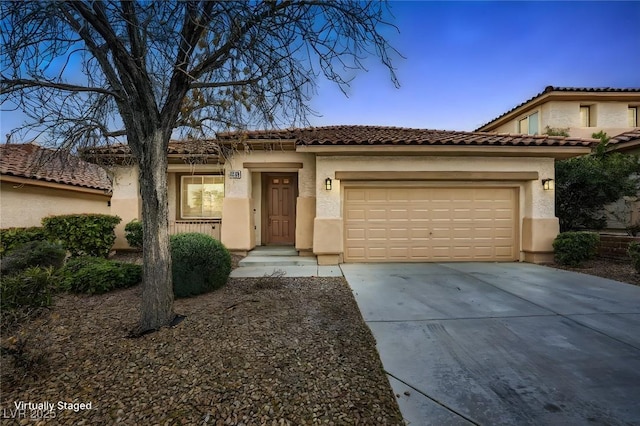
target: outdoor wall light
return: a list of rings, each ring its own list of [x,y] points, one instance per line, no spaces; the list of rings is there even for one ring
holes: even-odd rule
[[[325,180],[325,189],[328,191],[332,189],[332,182],[331,178],[327,177]]]
[[[543,178],[542,183],[544,190],[554,190],[555,188],[555,183],[553,179],[544,179]]]

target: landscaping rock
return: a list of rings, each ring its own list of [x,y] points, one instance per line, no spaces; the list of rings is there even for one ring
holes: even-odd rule
[[[52,311],[21,327],[20,333],[30,339],[27,351],[46,350],[46,362],[38,366],[38,375],[29,375],[19,380],[3,377],[1,409],[12,408],[15,401],[91,403],[91,410],[55,410],[56,419],[41,419],[43,424],[144,424],[277,425],[348,424],[403,425],[402,418],[379,359],[372,336],[362,319],[349,288],[343,278],[300,278],[270,277],[268,286],[259,278],[230,279],[226,286],[212,293],[175,301],[175,312],[187,317],[176,326],[134,339],[126,337],[138,320],[141,289],[137,287],[98,296],[63,295],[58,297]],[[20,424],[20,419],[5,419],[2,424]],[[47,341],[46,348],[38,346],[39,341]],[[2,335],[3,347],[9,337]]]

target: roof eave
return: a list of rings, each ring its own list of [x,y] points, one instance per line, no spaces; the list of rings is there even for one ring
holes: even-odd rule
[[[440,156],[471,156],[494,157],[543,157],[561,159],[584,155],[591,152],[591,146],[481,146],[477,145],[469,146],[439,145],[409,145],[405,146],[377,145],[301,145],[296,148],[296,152],[302,152],[329,155],[372,155],[376,156],[385,155],[417,155]]]
[[[0,176],[0,181],[22,185],[45,187],[70,191],[86,193],[111,197],[112,188],[103,188],[84,186],[50,180],[24,177],[1,173]]]

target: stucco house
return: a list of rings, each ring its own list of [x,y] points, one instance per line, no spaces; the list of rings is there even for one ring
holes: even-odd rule
[[[547,86],[545,90],[497,117],[476,130],[483,132],[537,134],[544,134],[548,128],[565,131],[569,136],[589,138],[594,134],[604,130],[610,138],[608,150],[634,154],[640,153],[640,88],[588,88]],[[604,212],[607,219],[606,230],[623,231],[632,224],[640,223],[640,203],[632,199],[626,198],[605,207]]]
[[[588,88],[548,86],[540,93],[513,108],[480,127],[475,131],[502,133],[543,134],[547,127],[566,130],[571,137],[591,138],[593,133],[604,131],[611,137],[640,128],[640,88]]]
[[[588,153],[595,140],[541,135],[497,135],[480,132],[464,132],[365,126],[333,126],[327,127],[218,134],[217,139],[197,143],[173,141],[169,147],[168,186],[172,233],[196,226],[218,237],[231,251],[246,252],[260,245],[292,245],[303,255],[316,255],[320,265],[344,262],[471,261],[515,261],[544,262],[551,259],[553,240],[558,232],[558,221],[554,214],[554,192],[549,184],[554,177],[554,160]],[[113,184],[112,213],[121,216],[124,223],[141,216],[138,194],[138,174],[125,144],[88,150],[84,155],[91,161],[112,163]],[[127,246],[120,228],[117,245]]]
[[[0,228],[41,226],[41,219],[50,215],[85,213],[110,214],[111,182],[106,173],[102,168],[73,156],[42,147],[34,143],[16,144],[0,144]]]

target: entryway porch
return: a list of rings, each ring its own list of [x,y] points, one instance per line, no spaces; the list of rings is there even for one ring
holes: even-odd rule
[[[299,256],[295,248],[291,246],[259,246],[249,252],[247,256],[239,262],[239,267],[231,272],[231,277],[262,277],[266,275],[277,274],[280,270],[286,277],[303,277],[316,276],[320,277],[339,276],[343,275],[340,267],[336,265],[330,266],[319,266],[315,256]]]

